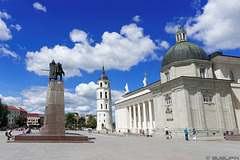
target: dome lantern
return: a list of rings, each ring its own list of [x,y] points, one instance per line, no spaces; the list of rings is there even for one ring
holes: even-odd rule
[[[185,42],[187,42],[187,37],[186,36],[187,32],[180,27],[182,26],[179,26],[179,28],[177,32],[175,32],[176,39],[176,43]]]

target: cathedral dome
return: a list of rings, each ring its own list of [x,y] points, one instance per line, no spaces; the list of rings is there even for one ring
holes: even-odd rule
[[[194,43],[188,42],[186,38],[186,31],[185,31],[179,27],[179,30],[175,33],[176,37],[176,44],[169,49],[165,55],[162,62],[162,67],[166,66],[169,64],[176,62],[193,59],[202,60],[208,60],[207,54],[205,52],[201,47]]]

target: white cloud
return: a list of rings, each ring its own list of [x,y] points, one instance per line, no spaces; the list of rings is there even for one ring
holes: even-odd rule
[[[88,84],[84,83],[82,83],[75,87],[75,93],[71,93],[69,89],[65,88],[64,96],[65,102],[65,112],[76,112],[82,115],[89,114],[96,114],[97,101],[96,96],[96,90],[97,86],[98,85],[93,82],[89,82]],[[27,89],[26,89],[21,92],[22,98],[18,97],[4,97],[4,96],[0,94],[0,98],[2,99],[2,103],[9,105],[23,107],[27,112],[34,113],[44,113],[46,103],[47,91],[47,87],[39,86],[33,86]],[[116,101],[121,99],[124,92],[122,91],[112,90],[112,100],[113,104]]]
[[[18,31],[19,31],[23,28],[18,24],[14,25],[10,25],[10,27],[14,28]]]
[[[198,10],[201,6],[201,0],[193,0],[191,3],[191,7],[194,9]]]
[[[10,46],[6,45],[5,46],[1,44],[0,45],[0,55],[5,56],[10,56],[16,59],[20,59],[20,57],[13,51],[11,51],[7,48]]]
[[[137,15],[133,17],[133,21],[138,22],[142,21],[141,20],[139,15]]]
[[[12,17],[10,15],[5,12],[1,12],[0,10],[0,18],[10,19]]]
[[[12,38],[12,37],[11,33],[9,29],[3,20],[0,18],[0,40],[6,41]]]
[[[102,62],[104,62],[106,70],[110,69],[125,70],[129,70],[133,66],[138,64],[138,63],[147,59],[157,59],[157,55],[153,52],[157,47],[150,37],[143,34],[143,28],[139,27],[135,24],[130,24],[122,27],[120,33],[114,32],[110,33],[106,31],[102,36],[102,43],[96,43],[95,46],[91,46],[86,40],[84,43],[75,43],[75,45],[72,49],[65,46],[56,45],[55,47],[51,48],[46,47],[42,47],[40,51],[31,52],[27,52],[26,58],[27,70],[32,71],[39,75],[47,75],[47,73],[42,72],[41,69],[48,67],[48,66],[52,59],[63,64],[63,68],[66,74],[66,78],[76,76],[81,76],[80,70],[84,70],[90,73],[96,70],[101,69]],[[72,39],[75,41],[80,41],[84,39],[74,38]],[[80,30],[74,30],[78,32]],[[73,32],[71,32],[73,38]],[[86,33],[82,31],[81,33]]]
[[[46,7],[39,3],[40,2],[35,2],[33,5],[34,8],[38,10],[40,10],[46,12],[47,11]]]
[[[167,49],[171,46],[170,45],[167,41],[163,40],[162,41],[160,40],[156,40],[156,43],[159,45],[160,49]]]
[[[73,43],[74,42],[80,42],[84,43],[87,42],[87,35],[84,31],[76,29],[74,29],[74,31],[73,29],[71,33],[70,31],[70,37]]]
[[[232,0],[230,2],[223,0],[209,0],[207,4],[203,8],[203,12],[201,13],[197,12],[195,17],[188,18],[185,24],[185,28],[187,31],[189,37],[199,41],[202,41],[204,45],[204,49],[209,52],[212,52],[217,50],[230,49],[235,49],[240,48],[240,34],[238,34],[240,31],[240,23],[239,19],[240,11],[240,0]],[[166,24],[165,30],[169,33],[174,30],[177,25],[173,23]]]
[[[7,104],[9,106],[18,106],[22,105],[22,99],[19,97],[11,97],[13,96],[4,97],[4,96],[0,94],[0,98],[2,99],[2,103]]]

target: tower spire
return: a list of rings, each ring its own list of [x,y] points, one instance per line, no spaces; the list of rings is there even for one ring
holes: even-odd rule
[[[102,68],[102,74],[105,74],[104,65],[103,63]]]

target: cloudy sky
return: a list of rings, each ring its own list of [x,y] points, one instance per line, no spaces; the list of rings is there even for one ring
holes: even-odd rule
[[[221,51],[224,55],[240,56],[240,0],[234,0],[175,0],[167,1],[145,0],[123,0],[119,1],[107,0],[85,0],[81,1],[69,0],[34,1],[30,0],[25,1],[19,0],[0,0],[0,66],[1,70],[0,83],[0,97],[5,104],[22,107],[31,113],[44,113],[48,80],[48,73],[41,70],[47,69],[53,58],[57,62],[61,62],[66,74],[64,78],[65,92],[65,112],[77,112],[82,115],[89,114],[96,114],[96,83],[101,74],[101,68],[104,63],[106,74],[111,82],[113,102],[120,99],[125,92],[124,88],[127,82],[130,91],[142,88],[143,84],[144,72],[147,72],[147,84],[160,80],[159,68],[161,68],[162,58],[169,48],[175,44],[175,32],[179,24],[186,29],[188,34],[188,40],[197,44],[203,48],[208,55],[216,51]]]

